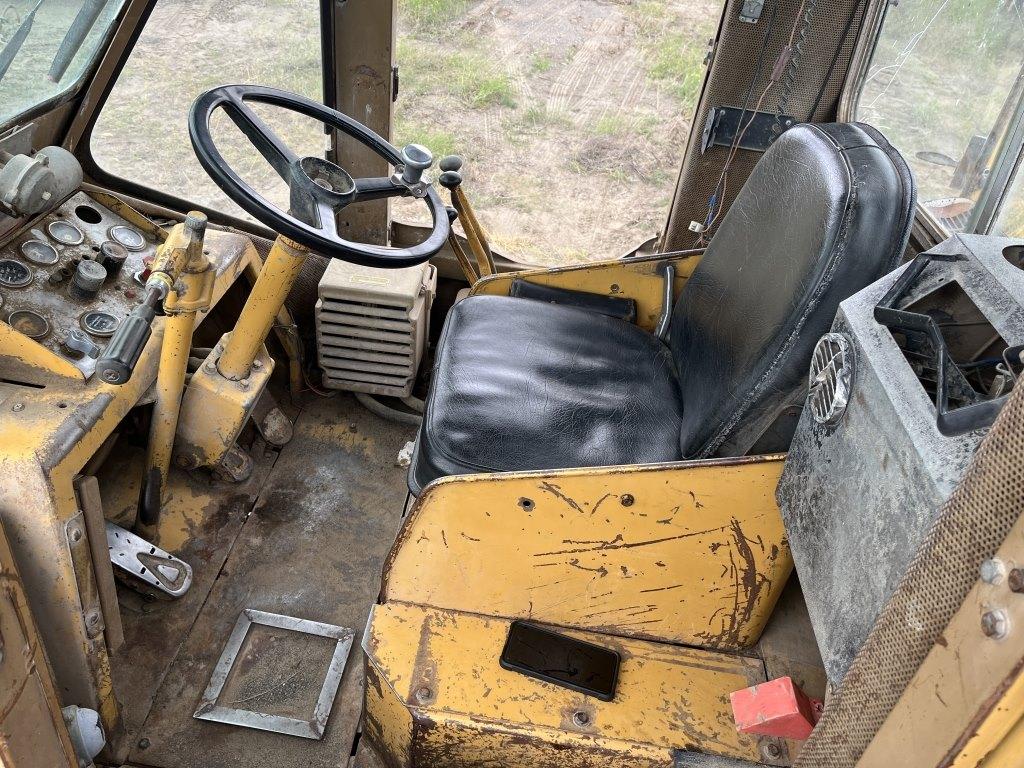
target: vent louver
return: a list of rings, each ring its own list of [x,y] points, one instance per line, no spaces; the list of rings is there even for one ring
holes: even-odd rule
[[[403,269],[388,270],[363,267],[332,259],[318,286],[319,299],[315,309],[318,355],[325,387],[399,397],[410,396],[428,338],[429,314],[436,287],[436,269],[429,264]]]
[[[842,416],[848,403],[852,378],[852,348],[846,337],[840,333],[828,333],[820,339],[813,352],[809,376],[808,406],[815,421],[821,424],[836,424]]]

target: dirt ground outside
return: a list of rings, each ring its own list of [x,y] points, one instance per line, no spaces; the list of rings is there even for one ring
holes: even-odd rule
[[[716,0],[399,0],[397,63],[401,72],[394,131],[394,143],[421,142],[439,156],[454,152],[464,156],[465,187],[498,251],[527,263],[558,264],[615,257],[660,232],[664,223],[705,69],[702,61],[722,11]],[[239,213],[207,179],[193,157],[184,123],[190,103],[203,89],[227,82],[262,83],[321,98],[316,0],[161,0],[98,124],[92,147],[100,164],[116,174],[209,205]],[[283,204],[287,194],[271,170],[238,138],[225,154],[252,184]],[[314,125],[267,116],[267,120],[302,152],[322,153],[323,136]],[[425,212],[411,200],[393,205],[394,218],[405,221],[423,220]]]

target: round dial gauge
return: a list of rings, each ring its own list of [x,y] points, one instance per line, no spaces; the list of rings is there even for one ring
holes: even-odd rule
[[[32,282],[32,274],[29,268],[22,263],[9,259],[0,259],[0,286],[11,288],[18,288],[26,286]]]
[[[140,251],[146,248],[147,242],[143,234],[138,230],[132,227],[125,225],[117,225],[110,228],[108,234],[110,238],[130,251]]]
[[[8,323],[11,327],[30,338],[37,339],[44,337],[49,333],[50,329],[49,322],[40,314],[30,310],[20,310],[11,313],[8,319]]]
[[[108,313],[100,311],[90,311],[82,315],[80,319],[80,324],[83,330],[94,336],[101,337],[107,337],[111,336],[121,323],[115,316]]]
[[[56,220],[47,225],[47,231],[54,240],[66,245],[80,245],[84,240],[84,234],[77,226],[69,222],[61,220]]]
[[[34,264],[42,266],[49,266],[57,263],[59,259],[58,253],[54,247],[47,243],[37,240],[28,240],[21,245],[20,250],[22,256],[27,260]]]

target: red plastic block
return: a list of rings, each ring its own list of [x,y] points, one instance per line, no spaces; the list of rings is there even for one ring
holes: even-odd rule
[[[804,740],[808,738],[818,719],[822,703],[811,699],[787,676],[734,692],[730,695],[734,718],[739,732],[764,735],[796,740]]]

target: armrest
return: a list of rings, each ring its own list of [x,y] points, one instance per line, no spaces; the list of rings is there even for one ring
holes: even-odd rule
[[[511,295],[513,281],[519,280],[538,285],[599,295],[634,300],[637,309],[636,323],[647,331],[654,331],[662,309],[664,279],[658,267],[664,263],[673,263],[676,267],[674,296],[678,296],[703,254],[703,249],[672,256],[648,256],[614,260],[571,266],[518,271],[489,276],[482,279],[473,286],[471,295]]]

